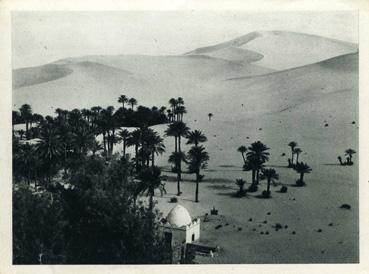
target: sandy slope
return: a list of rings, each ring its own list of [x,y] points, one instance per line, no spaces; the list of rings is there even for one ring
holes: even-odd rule
[[[337,165],[337,158],[347,148],[358,149],[358,54],[347,54],[314,64],[279,72],[272,72],[255,66],[212,57],[196,56],[158,57],[136,56],[121,56],[117,57],[93,56],[75,59],[61,60],[57,64],[66,66],[74,72],[56,80],[14,89],[15,104],[30,103],[36,112],[47,113],[54,111],[49,106],[67,108],[114,104],[119,94],[133,96],[143,104],[165,105],[170,97],[183,96],[188,110],[185,120],[191,128],[202,130],[208,137],[206,148],[210,155],[210,159],[204,182],[200,184],[200,203],[194,203],[194,175],[184,174],[183,194],[178,202],[189,209],[192,216],[202,216],[214,206],[224,215],[229,225],[216,230],[212,224],[204,224],[201,238],[204,243],[222,246],[221,255],[213,260],[200,260],[205,263],[289,263],[358,262],[358,166],[342,167]],[[250,184],[251,174],[241,171],[241,156],[236,150],[239,145],[248,145],[255,140],[261,140],[270,147],[271,158],[268,165],[275,168],[280,175],[280,181],[290,187],[287,194],[276,193],[279,187],[273,187],[272,199],[262,200],[251,195],[247,198],[238,199],[231,196],[236,190],[235,179],[242,177]],[[311,165],[313,172],[306,175],[307,187],[299,188],[291,186],[299,176],[294,171],[285,168],[290,151],[287,143],[292,140],[297,141],[303,152],[299,158]],[[168,194],[161,199],[157,192],[158,207],[165,215],[175,205],[168,203],[169,198],[175,195],[176,185],[173,174],[165,172],[169,177],[167,184]],[[167,159],[173,148],[174,140],[165,137],[167,152],[156,160],[165,170],[169,170]],[[271,226],[277,222],[289,227],[277,232]],[[338,209],[343,202],[352,205],[352,210]],[[166,125],[154,127],[160,134],[164,132]],[[207,117],[209,111],[215,114],[211,122]],[[256,74],[264,74],[256,77],[248,77]],[[263,181],[260,191],[266,187]],[[268,235],[259,233],[269,231]]]
[[[194,55],[201,54],[201,55],[214,56],[228,60],[233,60],[235,55],[241,60],[275,70],[283,70],[314,63],[345,54],[356,52],[358,47],[353,44],[345,42],[307,34],[281,31],[263,31],[259,32],[253,32],[229,41],[215,45],[197,49],[186,54]],[[260,58],[255,58],[256,54]]]

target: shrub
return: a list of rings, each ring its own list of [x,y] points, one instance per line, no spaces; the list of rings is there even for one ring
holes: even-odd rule
[[[282,186],[280,190],[281,193],[287,193],[287,188],[288,190],[287,186]]]
[[[170,203],[177,203],[178,201],[177,197],[171,197],[170,199]]]
[[[217,208],[216,210],[214,206],[212,210],[211,208],[210,214],[211,212],[211,215],[218,215],[218,211]]]
[[[351,206],[348,204],[343,204],[339,207],[342,209],[351,209]]]

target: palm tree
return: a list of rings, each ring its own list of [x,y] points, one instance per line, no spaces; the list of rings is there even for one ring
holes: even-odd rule
[[[14,125],[21,123],[21,116],[19,112],[17,111],[12,111],[12,131],[14,135]]]
[[[17,131],[19,132],[18,133],[20,137],[20,140],[24,139],[23,138],[24,133],[25,135],[25,131],[21,129]]]
[[[186,157],[184,153],[182,152],[172,152],[172,153],[169,157],[168,162],[175,165],[175,170],[177,174],[177,196],[181,196],[180,183],[181,180],[179,168],[181,161],[184,161]]]
[[[247,159],[256,170],[256,177],[255,184],[257,185],[259,182],[259,173],[265,162],[269,160],[269,156],[270,154],[266,151],[270,149],[269,148],[261,142],[259,141],[258,141],[251,144],[248,149],[247,155]]]
[[[291,150],[291,162],[293,165],[294,155],[294,150],[296,146],[297,148],[297,143],[293,141],[292,141],[287,145],[290,146]]]
[[[96,152],[101,151],[99,150],[103,150],[103,147],[100,142],[96,141],[98,140],[93,140],[93,141],[90,148],[93,154],[92,158],[94,158],[96,154]]]
[[[178,104],[178,102],[175,98],[171,98],[169,101],[169,103],[172,109],[172,110],[173,115]]]
[[[183,120],[183,116],[186,112],[187,113],[185,106],[181,105],[180,105],[176,108],[177,120],[177,121],[181,121]]]
[[[202,143],[207,141],[207,138],[201,131],[197,130],[193,130],[195,131],[191,131],[186,135],[187,140],[186,144],[195,144],[193,145],[198,146],[199,143]]]
[[[23,104],[20,109],[19,109],[22,120],[26,123],[26,135],[27,141],[29,138],[29,125],[32,119],[32,109],[30,105],[28,104]]]
[[[236,150],[241,153],[244,163],[245,165],[246,163],[245,153],[247,152],[247,150],[246,146],[241,145],[243,146],[241,146]]]
[[[128,101],[128,102],[131,106],[132,111],[135,104],[136,106],[137,104],[137,100],[134,98],[130,98]]]
[[[127,139],[127,146],[134,146],[135,148],[135,158],[136,170],[138,167],[138,153],[139,147],[141,143],[142,135],[142,133],[140,129],[137,129],[133,131]]]
[[[298,162],[299,156],[302,151],[301,149],[296,147],[295,149],[294,147],[293,154],[296,154],[296,164],[298,164]]]
[[[126,150],[127,140],[129,138],[130,134],[128,130],[126,129],[122,129],[118,134],[121,139],[123,146],[123,156],[127,155],[126,154]]]
[[[312,170],[310,166],[302,162],[299,162],[301,163],[297,163],[294,167],[294,170],[298,173],[300,174],[300,179],[296,181],[296,184],[299,186],[305,185],[305,181],[304,183],[303,178],[305,173],[310,173]]]
[[[155,132],[154,132],[149,136],[148,141],[148,148],[151,153],[152,168],[154,166],[155,162],[155,155],[157,155],[161,154],[165,152],[165,146],[163,143],[163,138],[162,138]]]
[[[190,172],[194,172],[196,175],[196,185],[195,198],[195,202],[199,202],[198,195],[199,197],[199,183],[201,179],[200,170],[206,168],[207,162],[209,160],[209,156],[204,147],[202,146],[193,146],[188,152],[188,160]]]
[[[210,122],[212,120],[210,119],[214,116],[213,115],[212,113],[208,113],[208,117]]]
[[[58,134],[56,129],[51,126],[47,124],[41,128],[40,135],[40,140],[36,146],[36,152],[42,161],[45,165],[47,170],[47,175],[49,183],[51,182],[51,175],[52,169],[57,163],[63,152],[63,144]]]
[[[345,155],[348,156],[348,164],[352,165],[353,164],[352,159],[353,154],[356,154],[356,151],[350,148],[350,149],[345,150]]]
[[[267,169],[263,169],[262,172],[262,179],[266,179],[267,180],[267,184],[266,197],[270,197],[270,185],[272,180],[278,180],[279,178],[279,174],[273,168],[269,168]]]
[[[147,191],[147,195],[149,196],[149,208],[152,213],[154,205],[153,201],[153,197],[155,194],[155,189],[159,188],[162,184],[161,180],[162,180],[160,167],[154,166],[152,167],[146,167],[142,169],[138,175],[138,179],[140,180],[140,192],[144,192]]]
[[[241,196],[245,193],[244,188],[245,183],[246,185],[246,181],[242,179],[236,179],[236,182],[235,182],[238,187],[239,185],[239,189],[238,194]]]
[[[72,134],[72,139],[73,145],[76,149],[78,155],[86,155],[88,150],[93,146],[93,141],[94,143],[95,138],[93,134],[88,128],[87,126],[82,126],[76,129]]]
[[[124,110],[124,104],[127,103],[128,103],[128,97],[125,95],[120,95],[118,99],[118,102],[121,103],[122,103],[122,107]]]

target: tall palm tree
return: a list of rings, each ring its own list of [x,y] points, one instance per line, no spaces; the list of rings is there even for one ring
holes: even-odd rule
[[[208,160],[209,160],[209,154],[204,150],[206,149],[202,146],[193,146],[188,152],[188,160],[190,172],[194,172],[196,175],[196,183],[195,198],[195,202],[199,202],[199,183],[201,179],[200,170],[206,168]]]
[[[118,102],[121,103],[122,103],[122,107],[124,110],[124,104],[127,103],[128,103],[128,97],[125,95],[120,95],[118,99]]]
[[[201,131],[197,130],[193,130],[195,131],[191,131],[186,135],[187,140],[186,144],[195,144],[193,145],[198,146],[199,143],[202,143],[207,141],[207,138]]]
[[[165,152],[165,146],[163,143],[163,138],[162,138],[155,132],[154,131],[152,135],[151,133],[148,139],[148,148],[151,153],[152,168],[155,164],[155,155],[157,155],[161,154]]]
[[[142,137],[142,133],[140,129],[137,129],[133,131],[127,139],[127,146],[134,146],[135,148],[135,158],[136,170],[138,167],[138,163],[139,157],[138,153],[139,147],[140,146]]]
[[[124,157],[126,155],[126,151],[127,139],[129,138],[130,134],[128,130],[126,129],[122,129],[122,130],[118,132],[118,134],[121,139],[123,146],[123,153]]]
[[[246,146],[242,145],[243,146],[238,147],[237,151],[241,153],[243,161],[244,161],[244,164],[246,164],[246,161],[245,154],[247,151],[247,150]]]
[[[293,154],[296,154],[296,164],[300,163],[299,162],[299,156],[302,151],[300,148],[296,147],[295,149],[294,147]]]
[[[172,113],[174,114],[174,112],[178,104],[178,102],[175,98],[171,98],[169,101],[169,103],[172,109]]]
[[[348,163],[350,164],[353,164],[352,159],[353,154],[356,154],[356,151],[350,148],[346,150],[345,151],[345,155],[348,156],[348,161],[349,159]]]
[[[176,108],[177,120],[177,121],[181,121],[183,120],[183,116],[186,112],[187,114],[187,111],[185,107],[186,106],[180,105]]]
[[[287,145],[290,146],[291,150],[291,162],[293,165],[294,159],[294,152],[295,146],[296,148],[298,144],[294,141],[292,141]]]
[[[169,157],[168,162],[172,164],[174,164],[176,170],[177,176],[177,196],[179,196],[181,195],[180,182],[181,180],[179,168],[180,164],[180,162],[184,161],[186,157],[184,153],[182,152],[172,152],[172,153]]]
[[[269,156],[270,154],[266,151],[270,149],[269,148],[261,142],[259,141],[258,141],[251,144],[248,149],[247,156],[247,160],[253,164],[254,164],[254,168],[256,168],[256,179],[255,183],[258,184],[259,182],[259,173],[265,162],[269,160]]]
[[[146,167],[142,169],[138,175],[138,179],[140,180],[140,192],[144,192],[147,191],[147,195],[149,196],[149,209],[152,213],[154,205],[153,201],[153,197],[155,194],[155,189],[159,188],[161,186],[162,182],[161,171],[159,167],[155,166],[151,167]]]
[[[262,172],[262,179],[266,179],[267,181],[267,185],[266,196],[269,197],[270,197],[270,185],[272,180],[278,180],[279,178],[279,174],[273,168],[269,168],[267,169],[263,169]]]
[[[32,120],[32,109],[30,105],[28,104],[23,104],[20,109],[19,109],[22,120],[26,123],[26,135],[27,141],[29,138],[29,125]]]
[[[45,165],[47,170],[47,175],[49,183],[51,182],[51,178],[52,168],[56,165],[58,161],[61,157],[63,152],[63,145],[59,136],[56,129],[49,125],[46,125],[41,128],[40,135],[40,140],[36,146],[36,152],[42,161]]]
[[[294,166],[294,170],[298,173],[300,174],[300,179],[295,183],[300,186],[305,185],[305,181],[304,183],[303,178],[305,173],[310,173],[312,170],[310,166],[302,162],[299,163],[298,163]]]
[[[208,117],[210,122],[212,120],[210,119],[214,116],[213,115],[212,113],[208,113]]]
[[[136,104],[137,106],[137,100],[134,98],[130,98],[128,101],[128,102],[131,106],[132,111],[133,109],[133,108]]]

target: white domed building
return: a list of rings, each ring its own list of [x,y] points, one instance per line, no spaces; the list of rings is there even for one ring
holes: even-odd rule
[[[168,214],[163,225],[166,238],[167,242],[171,242],[171,245],[183,244],[192,243],[200,239],[200,219],[198,218],[193,220],[190,215],[187,209],[180,205],[176,205]]]

